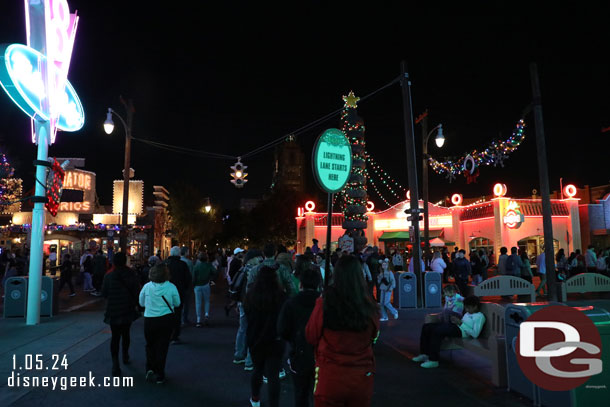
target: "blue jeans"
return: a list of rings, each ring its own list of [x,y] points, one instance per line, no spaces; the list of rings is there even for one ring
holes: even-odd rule
[[[84,272],[83,275],[83,290],[92,290],[93,288],[92,281],[92,277],[90,273],[86,272]]]
[[[240,302],[238,302],[239,318],[239,328],[237,332],[236,338],[235,347],[234,359],[238,360],[245,359],[246,360],[245,365],[250,368],[253,364],[249,350],[247,347],[246,342],[247,320],[243,304]]]
[[[195,298],[196,302],[196,307],[197,323],[200,323],[202,319],[201,312],[202,300],[204,303],[205,318],[209,316],[210,303],[210,299],[211,289],[209,283],[204,285],[194,287]]]
[[[388,318],[387,312],[386,311],[386,307],[390,312],[393,316],[394,316],[398,314],[397,310],[392,306],[391,301],[391,295],[392,295],[391,291],[380,291],[380,298],[382,318],[384,319]]]

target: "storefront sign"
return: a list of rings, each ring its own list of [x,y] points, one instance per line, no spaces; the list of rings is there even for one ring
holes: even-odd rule
[[[314,148],[313,159],[313,170],[316,179],[320,186],[328,193],[335,193],[341,191],[347,182],[351,173],[352,159],[351,145],[341,130],[332,128],[323,132],[318,139]]]
[[[506,209],[505,214],[503,218],[503,222],[508,228],[512,229],[516,229],[520,227],[524,221],[524,215],[521,213],[520,208],[518,203],[514,201],[510,201]]]
[[[63,186],[64,192],[61,203],[59,205],[59,212],[66,212],[93,213],[96,189],[96,174],[91,172],[77,169],[66,170]],[[82,191],[82,200],[79,195],[77,198],[69,199],[70,194],[65,192],[70,190]]]

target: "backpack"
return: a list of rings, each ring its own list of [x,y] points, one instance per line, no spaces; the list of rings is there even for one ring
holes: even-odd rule
[[[515,274],[515,267],[516,269],[515,262],[512,254],[507,258],[505,267],[506,269],[506,273],[509,274]]]
[[[229,299],[236,301],[242,301],[247,281],[247,274],[245,268],[246,267],[242,267],[236,274],[231,283],[229,287]]]

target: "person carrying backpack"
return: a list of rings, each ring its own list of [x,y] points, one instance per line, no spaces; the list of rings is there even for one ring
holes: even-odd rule
[[[301,291],[295,296],[289,299],[283,306],[279,316],[277,330],[278,334],[291,345],[291,351],[289,359],[289,364],[294,383],[295,407],[309,407],[313,397],[315,365],[313,346],[308,343],[305,338],[305,328],[313,310],[319,294],[318,288],[321,284],[321,276],[310,262],[307,267],[301,269],[299,275]]]
[[[230,294],[237,302],[239,313],[239,327],[236,336],[233,364],[240,364],[245,363],[244,370],[250,371],[253,370],[253,364],[249,350],[247,348],[246,342],[247,320],[243,304],[245,299],[248,274],[262,262],[263,253],[257,249],[250,249],[247,253],[244,259],[244,265],[233,279]]]
[[[505,267],[506,271],[506,275],[520,277],[521,275],[521,270],[523,266],[521,259],[518,254],[518,250],[517,247],[511,247],[511,255],[506,259],[506,263]]]

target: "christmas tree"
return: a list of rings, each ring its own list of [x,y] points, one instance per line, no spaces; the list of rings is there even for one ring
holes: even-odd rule
[[[365,142],[364,138],[365,128],[363,121],[357,114],[357,103],[359,100],[351,90],[347,96],[343,96],[344,106],[341,116],[341,127],[351,144],[352,152],[352,168],[349,180],[342,192],[343,211],[344,215],[343,229],[354,239],[354,251],[360,251],[366,244],[367,240],[363,232],[367,227],[367,222],[366,209],[368,197],[367,191]]]
[[[12,202],[16,201],[19,197],[20,181],[13,179],[14,172],[14,168],[12,167],[5,154],[0,153],[0,212],[4,212],[10,204]]]

